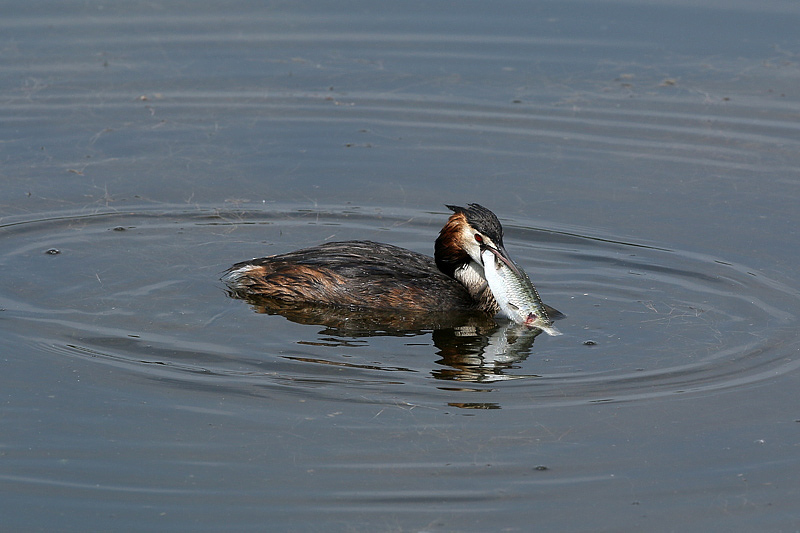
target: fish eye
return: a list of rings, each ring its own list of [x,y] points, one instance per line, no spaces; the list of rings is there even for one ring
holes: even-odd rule
[[[477,233],[474,236],[475,241],[479,243],[483,243],[483,236]]]

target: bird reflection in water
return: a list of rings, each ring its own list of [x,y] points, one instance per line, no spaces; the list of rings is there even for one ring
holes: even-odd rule
[[[430,335],[437,350],[439,368],[431,372],[436,379],[469,382],[492,382],[523,377],[506,375],[505,371],[514,368],[530,354],[535,339],[542,331],[510,322],[498,324],[492,317],[480,312],[436,313],[411,312],[403,313],[375,310],[347,309],[286,302],[258,296],[229,295],[244,299],[258,313],[282,316],[297,324],[323,326],[317,341],[302,341],[308,344],[330,346],[345,346],[362,345],[361,339],[380,336],[396,336],[407,337]],[[289,357],[293,359],[323,364],[391,371],[410,371],[405,368],[358,364],[305,357]],[[524,375],[528,378],[539,376]]]

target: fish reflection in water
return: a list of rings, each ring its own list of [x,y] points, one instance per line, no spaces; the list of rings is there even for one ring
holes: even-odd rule
[[[439,362],[444,366],[432,372],[434,376],[441,379],[470,382],[491,382],[515,379],[541,377],[537,375],[506,374],[506,371],[514,368],[528,357],[532,350],[535,338],[541,333],[541,329],[534,329],[511,322],[496,326],[492,330],[480,333],[470,329],[458,328],[453,337],[450,330],[440,330],[433,333],[434,344],[443,358]]]

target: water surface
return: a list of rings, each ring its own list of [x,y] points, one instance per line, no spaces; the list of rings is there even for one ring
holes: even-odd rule
[[[653,1],[435,5],[376,5],[360,2],[226,5],[41,3],[14,6],[0,22],[2,88],[0,222],[0,312],[3,407],[0,435],[0,510],[5,526],[18,531],[88,530],[299,531],[529,531],[531,526],[562,531],[715,529],[791,531],[798,529],[798,294],[798,65],[800,8],[789,2],[676,4]],[[561,337],[523,335],[501,322],[372,325],[329,316],[282,316],[228,297],[218,276],[233,262],[335,240],[372,239],[428,253],[451,205],[476,201],[496,211],[505,227],[507,250],[530,274],[546,302],[565,312]]]

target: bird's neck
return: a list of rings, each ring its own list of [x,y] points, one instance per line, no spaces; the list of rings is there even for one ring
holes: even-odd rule
[[[499,307],[486,280],[483,266],[471,260],[454,269],[453,277],[466,288],[470,295],[477,303],[478,308],[489,313],[494,314],[499,311]]]

